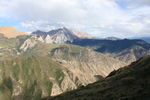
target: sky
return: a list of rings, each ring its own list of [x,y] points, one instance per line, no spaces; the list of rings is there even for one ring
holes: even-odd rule
[[[4,26],[7,25],[12,26],[16,28],[21,31],[30,32],[37,30],[47,31],[58,28],[65,27],[85,33],[89,34],[96,37],[109,37],[113,36],[121,38],[142,37],[146,37],[150,36],[150,0],[0,0],[0,26]]]

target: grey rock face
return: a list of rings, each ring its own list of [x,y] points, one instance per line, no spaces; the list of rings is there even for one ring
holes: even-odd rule
[[[59,28],[61,29],[54,30],[47,32],[38,31],[31,33],[37,35],[38,36],[42,36],[42,40],[43,39],[45,43],[60,43],[58,44],[65,43],[70,42],[70,43],[77,39],[80,39],[75,35],[74,34],[74,33],[66,28]]]

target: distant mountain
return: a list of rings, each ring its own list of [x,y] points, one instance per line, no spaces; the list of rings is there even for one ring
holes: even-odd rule
[[[141,39],[149,43],[150,43],[150,37],[141,37],[143,38],[139,38]]]
[[[64,27],[65,28],[55,29],[57,30],[52,30],[48,32],[44,32],[40,31],[39,30],[32,33],[33,34],[35,34],[41,36],[41,38],[42,38],[44,42],[49,43],[69,43],[70,41],[70,43],[74,41],[75,40],[79,39],[79,37],[73,33],[73,32],[68,29]]]
[[[44,32],[39,30],[34,32],[30,35],[28,37],[20,47],[21,50],[25,51],[29,48],[32,48],[34,45],[34,40],[39,41],[43,43],[54,44],[66,44],[64,43],[70,44],[68,43],[72,44],[90,48],[98,52],[100,52],[109,56],[116,58],[129,64],[130,63],[134,61],[135,61],[141,57],[148,55],[150,55],[150,44],[142,40],[138,39],[139,40],[120,39],[115,37],[111,37],[100,39],[95,39],[82,34],[80,32],[76,32],[68,29],[64,27],[59,29],[48,31],[50,32]],[[5,29],[13,30],[12,28],[6,27]],[[6,44],[8,45],[8,42],[7,43],[3,43],[2,41],[1,45]],[[14,36],[17,36],[17,34],[16,35],[14,31]],[[0,37],[3,37],[2,34]],[[32,44],[29,43],[32,42]],[[15,32],[17,33],[19,32]],[[11,40],[7,40],[9,41]]]
[[[50,97],[42,100],[149,100],[150,96],[149,94],[150,92],[150,70],[150,57],[144,57],[128,66],[120,69],[116,71],[111,72],[107,77],[95,83],[80,87],[79,89],[68,92],[54,97]]]
[[[73,30],[70,30],[65,27],[61,28],[53,30],[52,30],[48,32],[41,31],[39,30],[32,32],[32,34],[41,35],[50,35],[58,33],[66,33],[74,35],[78,37],[79,38],[90,38],[90,36],[86,34]]]
[[[40,31],[42,30],[38,30],[33,32],[30,34],[42,35],[48,35],[48,32]]]
[[[75,36],[76,35],[78,38],[82,39],[93,38],[95,38],[90,35],[86,33],[77,31],[75,30],[71,30]]]
[[[114,37],[105,37],[107,38],[102,38],[102,40],[120,40],[120,38]]]
[[[104,53],[108,55],[123,61],[127,63],[131,63],[131,62],[135,61],[141,57],[145,56],[150,55],[150,44],[142,40],[138,39],[132,40],[126,39],[114,40],[116,41],[112,40],[108,40],[94,39],[81,39],[77,41],[72,42],[74,43],[73,44],[82,46],[90,48],[98,52]]]
[[[150,44],[140,39],[120,39],[115,37],[111,37],[95,39],[91,37],[87,38],[81,38],[76,35],[72,37],[72,36],[61,39],[55,38],[56,39],[51,39],[51,36],[52,38],[55,33],[57,38],[58,34],[64,33],[70,33],[74,34],[73,32],[68,30],[68,29],[64,28],[62,29],[54,30],[51,31],[46,34],[49,34],[45,39],[38,39],[44,41],[47,43],[70,43],[75,45],[79,45],[81,46],[90,48],[98,52],[100,52],[108,55],[109,56],[116,58],[129,64],[134,61],[135,61],[140,58],[144,56],[150,55]],[[44,34],[46,33],[41,32],[40,34]],[[67,30],[67,32],[64,31],[64,30]],[[77,38],[72,38],[75,37]]]
[[[8,38],[13,38],[17,36],[24,35],[26,35],[26,33],[18,31],[18,30],[10,26],[3,26],[1,27],[0,28],[0,34],[1,34]]]

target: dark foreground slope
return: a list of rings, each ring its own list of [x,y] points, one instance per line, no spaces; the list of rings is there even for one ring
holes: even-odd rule
[[[128,66],[124,68],[122,68],[116,71],[112,72],[104,79],[95,83],[89,85],[85,87],[82,87],[76,90],[69,92],[63,94],[58,96],[43,100],[150,100],[150,57],[144,57]]]

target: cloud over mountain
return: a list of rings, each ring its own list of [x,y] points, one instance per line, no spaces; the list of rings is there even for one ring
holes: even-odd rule
[[[0,0],[0,21],[3,20],[14,20],[13,24],[17,24],[18,26],[22,27],[28,31],[33,31],[39,29],[46,31],[56,28],[64,26],[70,28],[87,32],[95,36],[100,36],[102,37],[109,36],[128,37],[141,36],[145,36],[150,35],[150,28],[149,30],[150,22],[150,12],[149,0],[133,0],[135,1],[129,0],[121,0],[123,1],[117,0],[37,0],[24,0]]]

